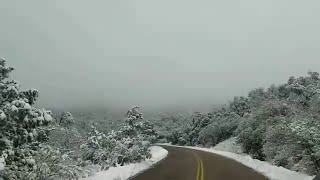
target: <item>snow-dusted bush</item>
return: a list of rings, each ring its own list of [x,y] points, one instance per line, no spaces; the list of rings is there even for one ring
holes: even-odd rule
[[[151,155],[148,148],[150,147],[150,142],[156,134],[153,126],[148,123],[142,122],[142,115],[136,106],[128,111],[126,115],[125,122],[121,128],[117,131],[113,131],[106,135],[101,132],[99,132],[94,126],[88,136],[88,139],[86,143],[82,145],[83,159],[92,163],[101,165],[103,169],[107,169],[111,166],[122,165],[134,162],[138,162],[147,158],[150,158]]]
[[[234,137],[232,137],[224,141],[219,143],[212,148],[215,150],[220,151],[224,151],[233,153],[238,154],[243,154],[242,148],[241,147],[237,142],[236,138]]]
[[[242,96],[240,97],[234,97],[233,101],[229,103],[229,107],[230,111],[235,113],[239,116],[241,117],[245,115],[243,114],[250,113],[251,105],[249,98],[246,98]]]
[[[62,115],[61,120],[60,118],[60,123],[59,123],[61,126],[69,128],[71,126],[75,124],[75,121],[73,115],[69,112],[64,112]]]
[[[52,140],[49,134],[54,129],[52,114],[51,112],[44,109],[40,109],[33,107],[36,100],[39,95],[38,91],[34,89],[25,90],[21,91],[19,83],[17,81],[7,80],[9,73],[14,69],[6,66],[5,60],[0,59],[0,156],[5,165],[1,170],[0,174],[3,179],[18,180],[23,179],[27,180],[50,179],[76,179],[79,172],[83,172],[77,165],[77,161],[71,160],[65,153],[60,151],[62,145],[54,147],[47,145],[48,141]],[[71,146],[73,144],[69,141],[67,145]],[[55,144],[58,140],[61,138],[53,140]]]
[[[241,118],[237,113],[229,113],[224,115],[220,114],[218,115],[214,114],[212,119],[212,123],[202,129],[199,135],[200,141],[203,145],[208,146],[213,146],[231,137],[234,133],[235,129],[236,129]]]
[[[251,109],[252,117],[242,120],[237,130],[238,141],[242,146],[244,151],[259,159],[266,159],[274,164],[309,174],[313,174],[320,168],[319,147],[320,127],[318,122],[320,118],[319,104],[320,81],[316,72],[310,72],[308,77],[302,77],[298,78],[290,77],[288,83],[277,86],[271,86],[266,92],[262,90],[260,91],[255,90],[254,93],[249,94],[250,101],[256,105]],[[254,95],[259,94],[262,98]]]
[[[236,131],[238,141],[242,146],[245,153],[247,153],[260,160],[265,160],[265,155],[263,152],[263,146],[265,142],[265,138],[267,129],[271,126],[278,123],[280,121],[277,117],[284,117],[293,114],[292,110],[289,105],[284,102],[277,100],[272,100],[260,103],[260,106],[256,107],[252,110],[252,114],[240,122],[238,129]]]
[[[80,146],[85,142],[85,138],[74,128],[72,127],[70,128],[62,127],[58,125],[53,125],[48,133],[48,144],[52,146],[53,147],[58,148],[63,152],[67,152],[70,154],[75,154],[75,156],[80,155],[81,154],[78,154]]]
[[[85,171],[78,166],[77,166],[73,160],[69,158],[66,154],[62,154],[57,148],[53,148],[50,146],[42,144],[36,146],[30,145],[26,145],[21,148],[16,152],[19,159],[19,161],[17,161],[10,167],[4,171],[4,179],[31,180],[45,179],[52,180],[77,179]]]
[[[199,145],[201,144],[201,140],[199,136],[202,129],[206,127],[210,123],[211,119],[211,115],[209,114],[203,114],[199,112],[195,112],[192,118],[190,123],[182,127],[177,128],[167,137],[168,141],[172,143],[172,144],[187,145]]]
[[[21,168],[27,168],[21,162],[20,155],[25,156],[30,156],[34,153],[24,153],[22,147],[27,144],[37,144],[44,137],[38,127],[48,125],[52,121],[51,112],[44,109],[38,109],[32,106],[35,102],[38,96],[38,90],[32,89],[21,91],[19,83],[17,81],[7,80],[8,77],[13,68],[6,66],[6,62],[4,59],[0,59],[0,154],[5,160],[7,170],[15,171]]]
[[[255,124],[255,120],[251,118],[252,119],[246,119],[241,122],[237,131],[240,132],[237,136],[237,141],[242,147],[244,152],[250,154],[251,156],[260,160],[264,160],[265,156],[263,152],[263,147],[265,131],[265,126],[261,125],[262,126],[256,126]]]
[[[172,144],[185,145],[190,145],[189,134],[189,133],[191,129],[188,125],[187,127],[183,128],[177,128],[167,137],[168,141],[172,143]]]
[[[289,126],[289,127],[294,135],[296,140],[297,145],[303,147],[303,152],[300,154],[302,162],[300,162],[300,166],[303,164],[307,164],[305,172],[311,174],[320,169],[320,126],[319,117],[315,118],[314,116],[309,116],[305,114],[304,116],[299,116],[295,117],[293,121]]]
[[[288,168],[292,168],[297,162],[299,159],[298,155],[299,156],[303,151],[303,147],[296,143],[296,139],[295,139],[294,135],[288,126],[290,120],[284,117],[278,117],[277,119],[277,123],[274,125],[272,125],[267,129],[265,139],[265,143],[263,146],[263,151],[266,157],[266,160],[271,162],[276,165]]]
[[[191,145],[197,145],[201,144],[199,136],[199,134],[203,128],[205,128],[210,122],[211,118],[209,115],[203,114],[199,112],[196,112],[192,119],[192,121],[190,126],[191,128],[189,133],[188,134],[189,137],[188,138],[189,142],[187,142]]]
[[[265,140],[265,144],[263,146],[264,153],[268,161],[272,162],[273,164],[309,174],[312,174],[317,171],[319,160],[319,146],[320,142],[319,133],[320,128],[319,124],[318,119],[315,119],[307,113],[303,113],[295,116],[289,117],[284,117],[278,118],[278,122],[267,129]]]
[[[93,164],[98,164],[104,167],[105,166],[107,167],[115,161],[115,158],[112,157],[111,154],[116,144],[116,141],[112,141],[112,138],[107,137],[106,135],[96,130],[96,128],[92,126],[92,128],[88,135],[88,139],[87,139],[86,143],[81,145],[82,157],[83,160]]]

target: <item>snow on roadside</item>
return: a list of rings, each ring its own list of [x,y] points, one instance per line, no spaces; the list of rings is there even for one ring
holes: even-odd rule
[[[313,177],[300,173],[286,169],[285,168],[272,165],[270,163],[251,158],[249,155],[245,156],[233,153],[211,149],[195,147],[187,147],[189,148],[196,149],[213,153],[221,155],[237,161],[255,170],[256,171],[261,173],[272,180],[312,180]]]
[[[146,170],[158,162],[166,157],[168,153],[168,151],[163,148],[159,146],[154,146],[150,147],[152,158],[142,162],[129,164],[124,166],[115,167],[111,167],[110,169],[106,171],[102,171],[97,173],[93,176],[82,179],[83,180],[125,180],[141,172]]]
[[[257,159],[253,159],[248,155],[244,153],[243,153],[242,149],[240,145],[236,143],[236,139],[237,138],[233,137],[222,142],[211,148],[212,149],[218,151],[214,153],[226,156],[230,158],[234,159],[247,166],[252,168],[268,177],[273,180],[285,180],[289,179],[296,180],[300,179],[303,180],[309,180],[313,178],[313,177],[300,173],[270,164],[269,162],[256,160]],[[240,156],[242,160],[238,160],[239,158]],[[237,158],[232,156],[237,155]]]
[[[237,161],[241,163],[246,166],[251,168],[258,172],[259,172],[272,180],[311,180],[314,178],[313,177],[300,173],[289,170],[282,167],[275,166],[270,164],[270,163],[251,158],[249,155],[242,155],[229,152],[216,150],[213,148],[202,148],[198,147],[182,146],[175,146],[178,147],[187,148],[205,151],[208,152],[218,154]],[[165,144],[169,146],[173,146],[175,145],[171,145]]]
[[[241,146],[240,145],[236,143],[236,138],[234,137],[232,137],[224,141],[219,143],[212,148],[212,149],[220,151],[224,151],[233,153],[243,155],[245,155],[242,150]]]

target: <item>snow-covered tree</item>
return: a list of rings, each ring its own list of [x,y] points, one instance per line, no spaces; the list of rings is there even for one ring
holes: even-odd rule
[[[25,144],[37,142],[39,141],[39,134],[38,127],[48,125],[52,121],[51,112],[44,109],[38,109],[32,106],[37,98],[38,96],[38,91],[34,89],[20,91],[20,86],[18,82],[13,80],[8,80],[9,75],[13,68],[6,66],[6,62],[3,58],[0,61],[0,155],[5,158],[7,166],[13,165],[11,168],[16,168],[13,164],[14,164],[16,152],[19,150],[19,147]]]
[[[61,117],[60,120],[60,125],[68,128],[76,123],[75,122],[73,115],[69,112],[64,112]]]
[[[220,142],[225,140],[231,137],[236,129],[240,120],[242,119],[237,113],[233,112],[226,113],[222,115],[220,112],[215,112],[217,113],[212,113],[212,122],[207,126],[201,129],[200,133],[199,134],[199,138],[201,143],[206,146],[213,146]]]
[[[196,145],[200,143],[199,136],[200,131],[210,123],[210,117],[208,115],[200,113],[201,112],[196,112],[192,120],[191,126],[191,130],[189,134],[189,141],[191,145]]]
[[[251,106],[249,99],[242,96],[240,97],[234,97],[234,99],[229,105],[230,112],[231,111],[237,113],[238,115],[242,117],[245,113],[249,113],[250,107],[251,109],[250,104]]]
[[[88,136],[87,142],[82,145],[83,159],[89,161],[94,164],[99,164],[105,169],[111,166],[122,165],[143,160],[151,156],[149,149],[151,137],[153,137],[155,132],[151,124],[142,122],[142,114],[139,110],[138,107],[134,107],[127,112],[125,116],[125,122],[121,128],[116,131],[112,131],[106,135],[104,133],[100,132],[93,126]]]
[[[0,61],[0,156],[5,160],[5,166],[0,173],[3,179],[21,180],[56,179],[75,179],[78,177],[78,173],[82,172],[73,160],[68,160],[67,155],[62,153],[58,147],[52,147],[46,144],[50,139],[49,132],[55,128],[52,126],[53,120],[51,111],[40,109],[33,107],[34,104],[39,95],[38,91],[34,89],[20,90],[20,86],[18,82],[13,80],[8,80],[10,72],[14,69],[6,66],[6,61],[2,58]]]
[[[71,152],[76,153],[79,149],[82,143],[83,144],[85,140],[85,138],[74,128],[68,128],[55,125],[54,127],[53,125],[48,133],[48,139],[47,143],[53,147],[58,148],[59,148],[61,152]]]

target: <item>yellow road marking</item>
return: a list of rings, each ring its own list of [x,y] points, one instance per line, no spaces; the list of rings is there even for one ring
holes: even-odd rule
[[[200,175],[201,169],[200,171],[201,167],[200,161],[197,157],[197,175],[196,180],[200,180]]]
[[[201,179],[199,180],[204,180],[204,171],[203,162],[204,161],[200,160],[201,168]]]
[[[195,152],[193,153],[197,161],[197,171],[196,180],[204,180],[204,171],[203,162]]]
[[[197,173],[196,180],[204,180],[204,172],[203,161],[201,159],[200,160],[196,154],[195,155],[195,156],[197,160]]]

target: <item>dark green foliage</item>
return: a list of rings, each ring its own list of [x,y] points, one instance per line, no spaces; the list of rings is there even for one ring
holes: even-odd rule
[[[271,86],[266,92],[261,89],[255,90],[249,93],[249,100],[256,105],[251,107],[251,115],[240,122],[239,126],[236,132],[238,141],[242,146],[244,151],[256,158],[261,159],[265,159],[277,165],[298,171],[304,172],[310,174],[314,174],[319,168],[319,155],[320,150],[319,145],[320,127],[318,123],[320,119],[319,116],[319,93],[320,87],[319,74],[315,72],[310,72],[309,76],[296,78],[290,77],[287,83],[277,86]]]
[[[224,116],[218,115],[220,116],[214,116],[214,117],[211,124],[201,130],[200,135],[200,140],[203,145],[208,146],[213,146],[231,137],[236,129],[238,125],[238,121],[239,121],[241,117],[235,113],[226,116]]]

